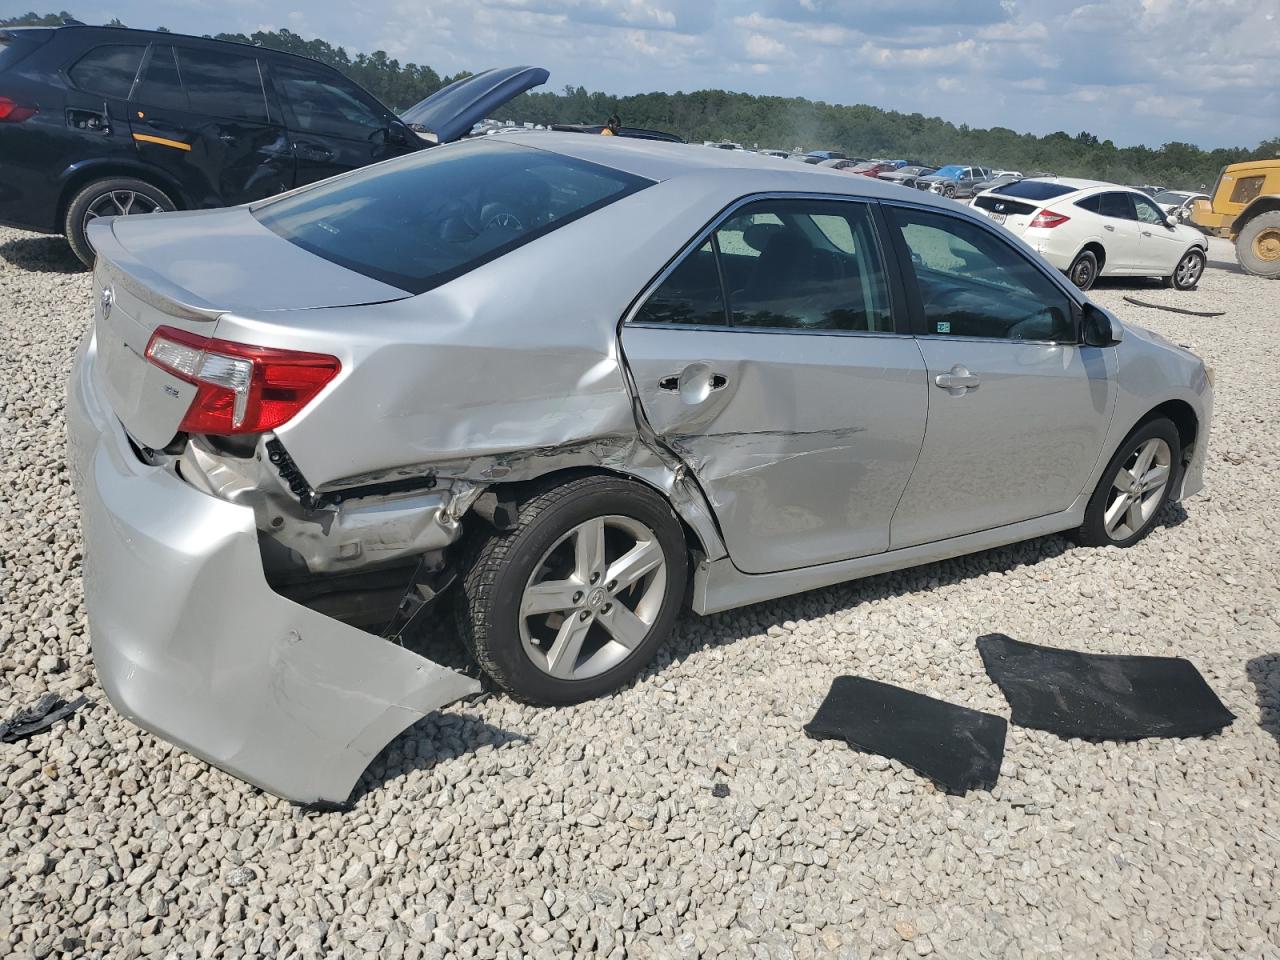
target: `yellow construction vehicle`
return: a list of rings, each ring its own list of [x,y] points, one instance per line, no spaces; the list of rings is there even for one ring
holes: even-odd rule
[[[1280,279],[1280,158],[1244,162],[1225,166],[1220,174],[1210,201],[1197,200],[1191,214],[1191,221],[1207,233],[1234,241],[1238,261],[1249,274]]]

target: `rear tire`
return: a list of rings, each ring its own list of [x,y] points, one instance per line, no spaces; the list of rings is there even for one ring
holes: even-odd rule
[[[682,525],[665,500],[645,485],[619,477],[589,476],[547,489],[521,504],[514,530],[477,536],[463,561],[464,578],[458,591],[456,613],[462,638],[477,661],[494,682],[519,700],[543,705],[564,705],[584,701],[618,689],[642,670],[669,634],[681,607],[686,585],[688,557]],[[624,557],[636,558],[630,566],[621,562]]]
[[[1156,519],[1181,481],[1182,457],[1180,437],[1175,425],[1168,418],[1160,417],[1142,424],[1125,439],[1105,469],[1087,507],[1083,524],[1070,535],[1080,545],[1128,547],[1140,541],[1150,532]]]
[[[63,225],[63,231],[73,252],[87,267],[92,267],[95,255],[86,235],[87,223],[100,216],[117,215],[132,215],[175,210],[175,205],[167,194],[148,183],[134,178],[116,177],[93,181],[82,188],[73,198],[67,208]]]
[[[1280,278],[1280,211],[1269,211],[1256,216],[1246,224],[1237,237],[1235,246],[1238,260],[1243,268],[1250,274],[1268,278]]]
[[[1092,287],[1097,277],[1099,270],[1096,256],[1092,251],[1084,250],[1076,257],[1068,271],[1068,277],[1075,286],[1086,291]]]

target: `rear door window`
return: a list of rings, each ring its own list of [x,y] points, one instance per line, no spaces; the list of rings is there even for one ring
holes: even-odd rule
[[[166,44],[158,44],[153,46],[142,76],[132,100],[138,104],[151,107],[182,110],[188,110],[188,99],[182,85],[173,48]]]
[[[201,48],[183,46],[177,49],[179,69],[192,111],[209,116],[260,122],[267,122],[269,118],[266,97],[256,57]]]
[[[735,328],[878,333],[894,332],[885,268],[874,224],[865,203],[813,200],[765,200],[746,205],[725,219],[709,240],[683,258],[635,315],[634,322],[706,325],[727,323]]]
[[[290,242],[318,256],[411,293],[425,292],[649,185],[653,182],[615,169],[543,150],[488,138],[430,149],[389,163],[372,166],[256,206],[253,214],[262,224]]]
[[[68,71],[68,75],[75,86],[82,91],[116,99],[127,99],[133,86],[146,46],[136,44],[113,44],[95,47],[78,60]]]
[[[1132,220],[1136,219],[1132,195],[1124,192],[1113,191],[1100,194],[1100,200],[1099,213],[1103,216],[1117,219]]]
[[[716,258],[714,240],[708,240],[697,249],[684,257],[635,315],[632,322],[724,327],[727,322],[727,313]]]

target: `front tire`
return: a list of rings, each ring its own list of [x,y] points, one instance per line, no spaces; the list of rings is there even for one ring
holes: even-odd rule
[[[1280,211],[1270,211],[1256,216],[1245,225],[1236,239],[1236,253],[1241,266],[1250,274],[1270,278],[1280,278]]]
[[[638,482],[613,477],[589,476],[547,489],[522,504],[514,530],[486,535],[474,542],[458,596],[457,614],[460,633],[475,658],[492,680],[519,700],[556,706],[577,703],[615,690],[634,677],[650,661],[671,630],[683,601],[688,561],[683,528],[664,498]]]
[[[1198,248],[1193,248],[1185,253],[1176,266],[1173,275],[1163,278],[1165,287],[1185,291],[1195,289],[1203,275],[1206,259],[1203,251]]]
[[[946,184],[943,189],[943,196],[954,199],[956,196],[956,187],[951,184]]]
[[[1180,437],[1174,423],[1161,416],[1142,424],[1129,435],[1108,464],[1087,507],[1083,524],[1074,533],[1073,538],[1081,545],[1129,547],[1142,539],[1150,532],[1156,518],[1180,483],[1182,468],[1182,454]]]
[[[63,231],[73,252],[88,268],[94,264],[94,253],[86,234],[88,223],[102,216],[123,216],[172,211],[176,207],[167,194],[148,183],[134,178],[114,177],[91,182],[81,189],[73,198],[67,208],[64,220]]]
[[[1082,290],[1087,290],[1091,289],[1098,275],[1099,270],[1096,256],[1093,252],[1086,250],[1080,253],[1073,262],[1068,271],[1068,277],[1075,286]]]

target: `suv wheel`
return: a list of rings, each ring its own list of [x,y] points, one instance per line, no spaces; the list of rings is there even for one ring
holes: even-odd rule
[[[1124,441],[1104,472],[1087,507],[1083,525],[1074,532],[1074,539],[1082,545],[1127,547],[1136,543],[1149,533],[1155,519],[1179,483],[1182,467],[1180,438],[1174,423],[1162,417],[1143,423]]]
[[[1082,290],[1088,290],[1093,286],[1098,274],[1098,265],[1096,257],[1091,251],[1086,250],[1081,252],[1072,263],[1068,271],[1068,277],[1075,286]]]
[[[89,183],[76,194],[68,206],[64,223],[64,233],[73,252],[87,266],[93,266],[94,254],[86,235],[88,224],[99,217],[138,215],[175,210],[175,205],[165,193],[148,183],[134,178],[108,178]]]
[[[1192,290],[1197,286],[1203,274],[1206,261],[1204,252],[1198,248],[1193,248],[1185,253],[1176,266],[1173,275],[1163,278],[1165,286],[1181,290]]]
[[[615,690],[636,675],[650,660],[673,626],[683,599],[688,561],[683,529],[667,502],[640,482],[592,475],[546,490],[521,505],[515,529],[477,539],[471,548],[457,604],[460,633],[477,661],[497,684],[522,701],[552,705],[573,704]]]
[[[943,191],[944,196],[951,198],[955,198],[956,194],[956,185],[948,183],[944,186]]]

